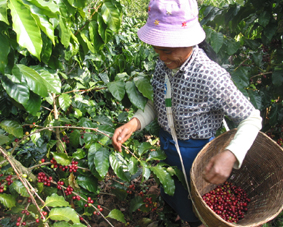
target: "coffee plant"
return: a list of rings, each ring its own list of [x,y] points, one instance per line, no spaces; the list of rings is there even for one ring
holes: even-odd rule
[[[160,221],[167,226],[175,226],[169,219],[171,210],[166,207],[160,197],[156,185],[162,184],[167,194],[174,194],[174,176],[183,181],[182,173],[175,168],[164,164],[165,154],[159,149],[157,135],[159,126],[154,122],[141,132],[137,132],[125,143],[121,153],[114,150],[111,144],[111,137],[115,129],[129,120],[137,109],[143,109],[148,99],[153,99],[153,92],[150,82],[154,69],[156,56],[153,50],[137,38],[136,32],[144,23],[144,7],[135,11],[137,15],[127,16],[124,6],[117,0],[80,1],[68,0],[43,1],[39,0],[5,0],[0,2],[0,75],[1,79],[0,114],[0,203],[1,209],[0,226],[89,226],[93,223],[105,222],[110,226],[146,226],[155,221]],[[217,61],[230,72],[235,83],[239,88],[261,112],[264,120],[263,130],[282,146],[282,118],[283,114],[282,101],[282,34],[282,1],[261,1],[261,4],[250,0],[240,5],[236,3],[219,7],[204,4],[200,4],[200,16],[207,35],[207,40],[218,57]],[[267,225],[279,226],[282,221],[279,217]],[[227,119],[229,126],[233,128],[233,124]],[[126,7],[137,6],[129,3]]]

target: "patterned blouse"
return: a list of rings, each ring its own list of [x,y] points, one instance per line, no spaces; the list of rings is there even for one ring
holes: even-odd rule
[[[168,127],[164,96],[164,80],[166,72],[171,83],[172,103],[172,109],[174,117],[174,124],[178,139],[185,140],[192,138],[195,139],[206,139],[215,136],[217,129],[221,127],[224,115],[228,116],[231,120],[238,124],[249,116],[254,109],[253,105],[247,99],[236,87],[231,79],[230,74],[216,63],[209,59],[203,50],[196,46],[191,55],[174,75],[171,69],[167,68],[163,62],[159,60],[156,65],[154,76],[152,82],[154,93],[154,104],[158,117],[158,122],[163,129],[170,132],[170,128]]]

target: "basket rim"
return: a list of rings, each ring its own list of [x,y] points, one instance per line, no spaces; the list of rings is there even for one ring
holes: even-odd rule
[[[264,220],[257,222],[252,225],[243,225],[235,224],[228,222],[223,219],[218,215],[205,203],[196,187],[196,182],[195,184],[196,179],[193,170],[196,164],[196,160],[203,154],[207,147],[211,145],[211,144],[215,140],[212,140],[206,144],[198,154],[195,159],[192,165],[192,167],[190,173],[191,180],[191,184],[193,184],[193,188],[195,189],[196,197],[200,198],[201,204],[212,213],[213,216],[221,222],[225,223],[227,226],[234,227],[240,227],[238,226],[245,227],[256,227],[260,225],[264,224],[273,219],[281,213],[283,209],[283,203],[282,205],[278,210],[278,211]],[[264,133],[260,131],[258,133],[265,137],[277,146],[282,152],[283,154],[283,148],[277,144],[277,143]],[[237,131],[237,127],[221,134],[217,137],[214,139],[219,139],[228,133],[228,132],[233,133]],[[192,198],[194,209],[196,209],[198,214],[200,214],[195,204],[195,199],[193,195],[192,194]],[[203,220],[202,216],[200,220]],[[190,190],[192,191],[192,187]]]

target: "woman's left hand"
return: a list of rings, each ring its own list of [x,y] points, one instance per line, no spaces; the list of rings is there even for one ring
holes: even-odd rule
[[[221,184],[225,182],[230,175],[233,168],[234,164],[237,160],[234,154],[229,150],[224,150],[224,151],[212,157],[207,165],[203,174],[204,179],[208,182],[214,184]]]

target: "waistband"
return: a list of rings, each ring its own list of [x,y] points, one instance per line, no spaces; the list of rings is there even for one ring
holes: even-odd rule
[[[191,139],[193,138],[186,140],[179,140],[178,138],[178,143],[180,147],[190,147],[190,148],[203,146],[209,142],[213,139],[215,138],[213,137],[212,137],[208,139]],[[161,128],[159,134],[159,136],[168,141],[171,143],[175,144],[175,143],[170,133]]]

